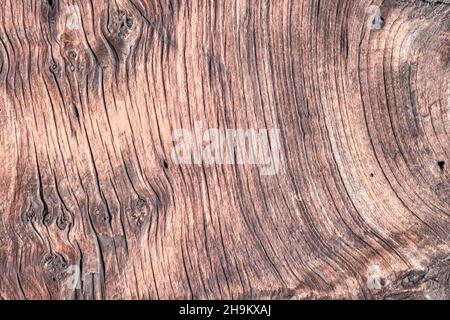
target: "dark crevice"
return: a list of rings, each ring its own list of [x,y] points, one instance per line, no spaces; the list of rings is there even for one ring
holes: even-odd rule
[[[438,163],[437,163],[441,171],[444,171],[445,165],[445,161],[438,161]]]
[[[73,103],[71,105],[71,112],[73,117],[77,120],[79,120],[79,114],[77,106]]]
[[[450,5],[450,3],[446,2],[447,1],[433,0],[420,0],[420,1],[425,3],[429,5]]]

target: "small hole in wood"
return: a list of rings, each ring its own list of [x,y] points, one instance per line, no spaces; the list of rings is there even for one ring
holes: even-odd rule
[[[77,58],[77,53],[74,51],[70,51],[69,54],[69,58],[73,60]]]
[[[163,160],[163,165],[166,170],[167,168],[168,170],[169,166],[166,160]]]
[[[437,163],[441,171],[444,171],[445,165],[445,161],[438,161],[438,163]]]

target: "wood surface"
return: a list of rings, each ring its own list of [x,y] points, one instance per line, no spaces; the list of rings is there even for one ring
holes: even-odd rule
[[[450,299],[450,0],[215,0],[0,0],[0,299]],[[199,120],[205,128],[280,129],[280,160],[278,173],[264,176],[256,165],[210,164],[177,165],[170,156],[174,146],[173,131],[182,128],[192,131]],[[77,269],[81,278],[75,289],[67,284]]]

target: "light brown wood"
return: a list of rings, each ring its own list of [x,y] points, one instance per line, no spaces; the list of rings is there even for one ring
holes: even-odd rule
[[[341,298],[448,299],[450,295],[450,171],[450,1],[286,0],[265,1],[81,0],[0,0],[0,297],[6,299],[298,299]],[[263,174],[258,164],[175,164],[172,154],[177,143],[172,136],[177,129],[193,131],[196,122],[224,133],[229,129],[279,130],[279,146],[270,137],[271,149],[279,158],[277,174]]]

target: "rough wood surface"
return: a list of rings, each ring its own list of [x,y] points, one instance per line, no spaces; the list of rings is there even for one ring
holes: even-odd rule
[[[0,299],[207,299],[270,298],[274,299],[337,298],[450,299],[450,0],[374,0],[242,0],[212,1],[190,0],[0,0]],[[275,175],[263,175],[256,165],[207,164],[177,165],[172,158],[174,129],[192,130],[199,120],[205,128],[280,129],[279,169]],[[74,288],[67,284],[79,272],[81,281]]]

